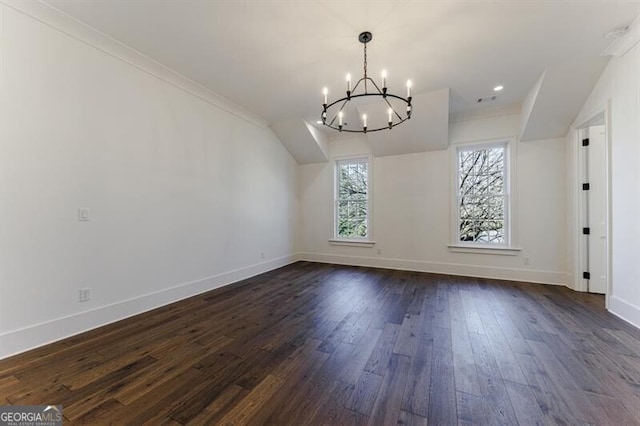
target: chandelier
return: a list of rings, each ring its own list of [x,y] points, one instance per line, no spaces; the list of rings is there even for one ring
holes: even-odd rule
[[[372,33],[367,31],[359,34],[358,39],[364,46],[363,77],[358,80],[352,88],[351,81],[351,74],[346,75],[347,88],[346,96],[329,103],[328,98],[328,87],[323,87],[322,124],[336,130],[342,132],[361,133],[374,132],[393,128],[411,118],[412,108],[411,88],[412,84],[411,80],[406,80],[407,94],[406,98],[388,92],[387,83],[387,71],[382,69],[382,90],[367,73],[367,45],[372,39]],[[350,105],[356,99],[363,100],[367,98],[373,100],[377,98],[383,101],[376,103],[360,103],[361,107],[377,111],[373,115],[368,117],[366,113],[360,114]],[[358,116],[361,121],[361,128],[346,128],[348,124],[346,120],[349,115],[353,119]],[[406,110],[406,115],[400,115],[399,111]],[[381,105],[386,110],[380,110]]]

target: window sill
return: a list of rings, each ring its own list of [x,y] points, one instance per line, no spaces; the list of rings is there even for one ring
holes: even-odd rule
[[[462,245],[456,244],[448,245],[449,251],[459,253],[489,254],[497,255],[501,255],[514,256],[518,255],[522,250],[521,248],[511,247],[507,247],[477,246]]]
[[[363,247],[373,247],[376,241],[364,240],[355,240],[339,239],[330,239],[329,242],[330,245],[344,246]]]

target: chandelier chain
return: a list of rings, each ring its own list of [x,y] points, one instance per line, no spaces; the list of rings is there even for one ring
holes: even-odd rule
[[[367,78],[367,46],[365,42],[364,47],[364,75],[365,81]]]

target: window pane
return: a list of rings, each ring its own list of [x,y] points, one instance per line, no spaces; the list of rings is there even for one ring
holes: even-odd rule
[[[338,232],[338,236],[343,237],[350,238],[365,238],[367,235],[367,222],[366,218],[360,218],[356,219],[344,220],[339,223]]]
[[[458,154],[458,203],[459,241],[503,244],[505,240],[505,221],[506,201],[505,146],[487,148],[460,150]]]
[[[460,219],[469,219],[473,220],[490,219],[504,219],[504,196],[467,195],[460,198],[459,202],[460,210],[459,208]]]
[[[461,220],[460,225],[460,241],[469,242],[494,243],[504,243],[504,220],[498,220],[485,221],[477,220]]]
[[[366,163],[357,162],[355,163],[338,163],[338,198],[342,200],[354,199],[365,200],[367,199],[367,167]]]
[[[356,222],[356,235],[361,238],[362,238],[366,237],[367,233],[367,223],[366,219],[363,218],[363,219]]]
[[[339,221],[345,220],[348,216],[348,202],[343,201],[339,201],[338,204],[338,215]]]
[[[504,242],[504,225],[503,221],[496,220],[494,221],[490,221],[480,222],[479,230],[481,230],[477,236],[477,241],[480,241],[490,243],[500,243]]]
[[[338,201],[336,205],[337,211],[337,227],[336,231],[338,237],[353,238],[364,238],[367,236],[368,208],[368,184],[367,180],[368,166],[367,161],[358,160],[358,161],[337,162],[337,185],[338,189],[337,193]]]

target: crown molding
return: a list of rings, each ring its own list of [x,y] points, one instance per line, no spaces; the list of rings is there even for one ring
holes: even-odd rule
[[[45,2],[41,1],[0,0],[0,4],[32,18],[102,52],[107,55],[122,61],[137,69],[155,77],[214,106],[261,128],[266,128],[269,123],[261,117],[249,111],[198,83],[169,68],[90,26],[76,19]]]

